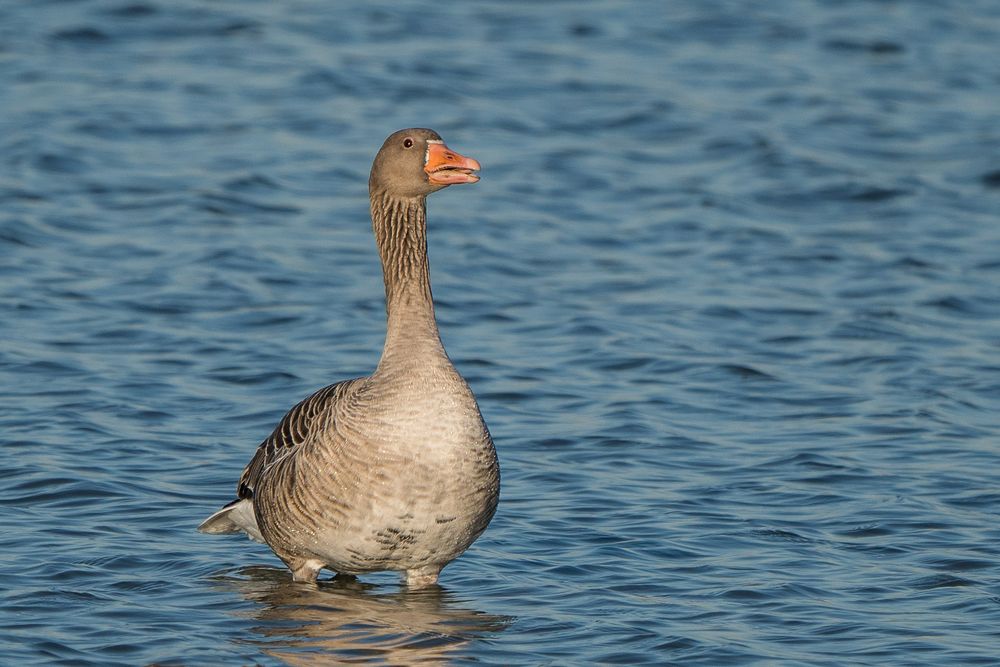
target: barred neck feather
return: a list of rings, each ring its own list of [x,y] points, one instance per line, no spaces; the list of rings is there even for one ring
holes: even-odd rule
[[[422,196],[411,198],[394,197],[387,192],[373,192],[371,198],[371,213],[373,229],[381,260],[385,285],[387,320],[387,333],[382,363],[398,354],[411,355],[423,351],[443,352],[436,323],[430,283],[427,249],[426,214],[426,199]]]

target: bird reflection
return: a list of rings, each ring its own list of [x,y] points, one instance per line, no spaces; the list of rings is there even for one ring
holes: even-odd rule
[[[329,665],[374,660],[391,664],[446,663],[474,638],[503,631],[511,622],[512,618],[487,614],[467,608],[451,593],[439,587],[410,592],[405,589],[382,592],[386,587],[362,583],[351,577],[340,577],[319,582],[317,586],[291,583],[285,571],[269,567],[247,567],[218,576],[217,581],[227,589],[235,589],[248,600],[259,605],[252,615],[259,623],[253,629],[257,637],[249,641],[266,653],[290,665]]]

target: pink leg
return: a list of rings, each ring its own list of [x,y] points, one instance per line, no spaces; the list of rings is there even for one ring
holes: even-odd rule
[[[318,575],[324,564],[318,560],[304,559],[291,559],[285,562],[292,573],[293,581],[303,583],[316,583]]]
[[[406,572],[406,583],[409,588],[414,590],[431,586],[437,584],[438,578],[441,568],[440,566],[433,565],[420,568],[408,570]]]

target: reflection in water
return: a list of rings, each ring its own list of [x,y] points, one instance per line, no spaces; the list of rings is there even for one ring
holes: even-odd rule
[[[246,599],[259,605],[254,614],[260,623],[252,629],[260,636],[255,641],[264,652],[292,665],[325,665],[376,659],[394,664],[446,661],[474,638],[503,631],[512,622],[510,617],[490,615],[463,607],[454,595],[441,588],[409,592],[405,588],[391,593],[379,593],[381,586],[365,584],[351,578],[320,581],[318,586],[292,583],[285,570],[269,567],[249,567],[217,577],[223,587],[238,590]]]

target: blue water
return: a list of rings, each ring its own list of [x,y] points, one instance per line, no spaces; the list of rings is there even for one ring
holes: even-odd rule
[[[396,2],[125,0],[0,2],[0,313],[0,665],[396,664],[987,665],[1000,656],[1000,5],[990,0],[944,1]],[[442,591],[408,594],[391,574],[298,588],[266,546],[195,533],[198,522],[232,495],[239,471],[285,409],[321,385],[370,372],[381,349],[384,321],[380,275],[366,212],[369,160],[389,132],[412,125],[434,127],[452,147],[483,162],[482,182],[436,194],[429,203],[432,276],[445,345],[476,393],[498,446],[504,477],[499,513],[480,541],[442,573]]]

